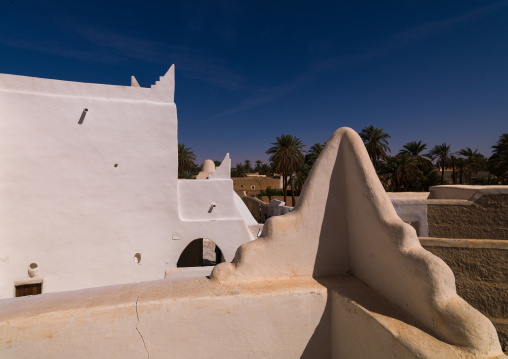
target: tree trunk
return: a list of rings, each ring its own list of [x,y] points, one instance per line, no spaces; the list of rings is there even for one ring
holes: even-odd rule
[[[456,177],[455,166],[453,156],[452,157],[452,161],[451,159],[452,165],[452,181],[455,186],[456,183]]]
[[[444,183],[444,175],[445,167],[443,163],[442,168],[442,172],[441,181],[441,185],[445,184]]]
[[[291,189],[292,193],[291,192],[292,202],[292,207],[294,207],[296,203],[295,198],[295,193],[294,182],[293,175],[290,176],[291,185]]]
[[[287,177],[284,172],[283,174],[281,174],[283,177],[283,188],[284,198],[284,202],[288,201],[287,200]]]

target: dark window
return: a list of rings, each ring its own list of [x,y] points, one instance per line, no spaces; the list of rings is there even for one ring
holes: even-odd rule
[[[42,283],[37,283],[33,284],[28,284],[15,286],[16,290],[16,297],[20,297],[24,296],[41,294],[42,292]]]

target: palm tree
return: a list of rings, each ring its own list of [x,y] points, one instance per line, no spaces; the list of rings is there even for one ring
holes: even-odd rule
[[[423,174],[419,167],[420,163],[416,157],[407,152],[403,152],[395,156],[388,156],[385,161],[382,162],[382,165],[379,170],[380,174],[380,178],[386,188],[399,192],[400,190],[408,191],[412,189],[414,183],[423,178]]]
[[[500,178],[500,183],[503,185],[508,176],[508,133],[503,133],[500,137],[496,144],[491,147],[495,150],[492,155],[488,161],[491,172]]]
[[[252,168],[251,163],[251,161],[247,159],[247,160],[244,161],[244,166],[245,170],[247,173],[251,172]]]
[[[309,174],[312,167],[312,166],[307,163],[307,158],[305,158],[298,169],[295,173],[294,184],[294,189],[293,187],[291,188],[295,190],[296,193],[300,194],[304,184]],[[294,207],[295,203],[293,203]]]
[[[397,178],[397,182],[400,187],[396,190],[400,192],[402,185],[406,191],[411,190],[412,184],[423,175],[418,166],[419,164],[418,158],[408,153],[403,153],[396,156],[397,160],[397,166],[395,172]]]
[[[427,148],[427,144],[422,143],[421,139],[419,142],[413,141],[407,143],[407,144],[403,145],[403,149],[400,150],[399,153],[408,153],[412,156],[418,157],[422,157],[423,156],[422,152]]]
[[[254,168],[255,171],[259,173],[261,169],[262,165],[262,161],[260,160],[256,160],[255,164],[256,162],[256,164]]]
[[[470,182],[471,178],[471,172],[476,174],[480,171],[486,169],[487,165],[487,160],[485,156],[478,152],[478,149],[473,150],[467,146],[466,148],[459,151],[458,153],[462,156],[466,157],[467,166],[466,177],[469,180],[466,182]]]
[[[192,170],[196,165],[195,163],[196,157],[194,153],[190,147],[186,147],[185,144],[178,143],[178,174],[180,179],[184,172],[188,172]]]
[[[232,168],[231,172],[231,176],[234,177],[246,177],[246,170],[244,165],[240,163],[237,163],[236,167]]]
[[[455,161],[455,165],[459,173],[459,184],[463,184],[464,183],[463,179],[468,177],[468,172],[469,172],[467,159],[461,157],[457,157]]]
[[[297,171],[301,164],[304,158],[303,153],[303,148],[304,146],[301,140],[295,136],[282,134],[280,137],[276,137],[276,142],[270,144],[274,145],[265,152],[271,155],[269,159],[275,171],[280,173],[283,179],[283,183],[284,201],[287,202],[287,197],[288,177],[292,183],[293,173]],[[294,196],[294,190],[292,190],[293,205],[295,203]],[[294,189],[294,185],[290,187]]]
[[[444,183],[444,175],[445,167],[449,166],[450,157],[449,159],[450,153],[450,145],[447,145],[445,142],[440,145],[438,145],[434,146],[432,150],[428,154],[434,159],[436,159],[436,165],[442,170],[441,181],[442,186]]]
[[[325,144],[317,143],[315,143],[315,144],[311,146],[309,151],[305,157],[305,161],[308,166],[312,167],[314,163],[317,159],[324,148]]]
[[[262,175],[270,176],[273,172],[271,166],[267,164],[262,164],[259,171],[259,174]]]
[[[416,158],[420,164],[426,164],[430,162],[426,157],[430,156],[427,154],[423,154],[423,153],[427,148],[427,144],[423,143],[422,144],[422,141],[415,142],[417,141],[412,141],[402,146],[404,147],[399,152],[399,154],[406,153],[407,153]]]
[[[371,125],[365,128],[359,133],[365,145],[375,169],[379,168],[379,160],[387,158],[387,152],[392,152],[389,148],[387,139],[392,137],[384,132],[382,128],[378,128]]]

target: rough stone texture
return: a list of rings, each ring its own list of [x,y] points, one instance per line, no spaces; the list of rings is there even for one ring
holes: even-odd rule
[[[451,238],[492,239],[508,239],[508,195],[502,194],[496,195],[485,195],[481,197],[469,206],[437,204],[428,204],[427,208],[427,212],[429,227],[429,233],[430,237]]]
[[[508,258],[508,250],[491,248],[464,248],[440,247],[424,245],[425,248],[445,261],[455,273],[457,293],[474,307],[491,319],[498,332],[502,347],[508,346],[508,272],[507,268]]]

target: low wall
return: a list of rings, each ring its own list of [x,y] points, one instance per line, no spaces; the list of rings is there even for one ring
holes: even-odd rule
[[[420,242],[425,248],[445,261],[455,273],[457,293],[469,303],[489,318],[497,329],[502,347],[508,346],[508,272],[507,268],[508,258],[508,242],[501,240],[448,239],[440,238],[420,238]]]
[[[475,354],[440,341],[416,327],[391,303],[352,275],[318,280],[303,278],[255,282],[232,285],[220,285],[205,278],[165,280],[35,296],[0,301],[0,357],[5,359],[46,358],[152,358],[328,358],[339,359],[362,358],[475,358]]]
[[[487,194],[481,196],[473,202],[465,201],[463,205],[456,203],[447,203],[442,200],[427,200],[427,215],[430,237],[449,238],[492,239],[508,239],[508,194]]]
[[[254,218],[260,223],[264,223],[269,217],[283,215],[292,211],[294,207],[285,206],[283,202],[279,200],[275,199],[267,203],[263,202],[256,198],[247,196],[243,196],[242,199],[251,213]]]
[[[430,192],[411,192],[387,193],[398,215],[401,219],[415,227],[419,236],[426,237],[450,238],[489,239],[508,239],[508,186],[480,186],[449,185],[445,186],[434,186],[430,188]]]
[[[267,204],[253,197],[243,196],[245,197],[241,197],[243,201],[249,210],[252,215],[256,220],[259,223],[264,223],[265,221],[268,217],[268,211]]]

